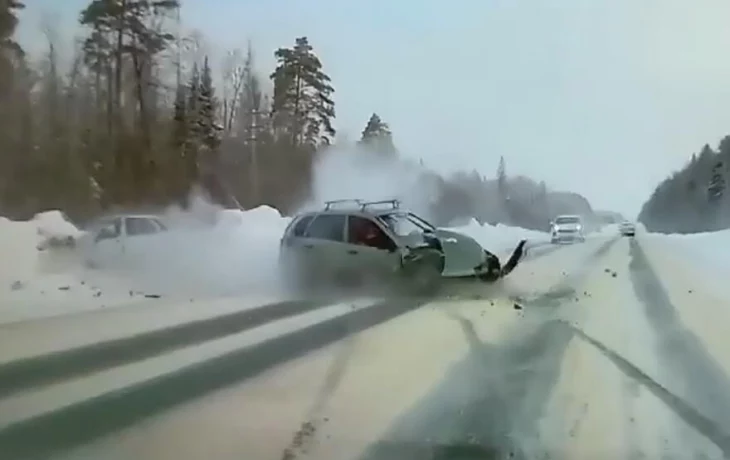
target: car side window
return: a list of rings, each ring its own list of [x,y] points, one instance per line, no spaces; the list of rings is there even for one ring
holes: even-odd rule
[[[390,236],[383,231],[374,221],[360,216],[349,216],[348,227],[348,243],[371,247],[382,250],[393,251],[398,247]]]
[[[345,238],[345,228],[346,218],[344,215],[330,214],[321,214],[316,217],[307,228],[305,236],[309,238],[320,239],[339,242],[344,242]]]
[[[313,215],[309,215],[301,218],[295,223],[290,233],[290,236],[295,237],[303,237],[309,225],[312,221],[314,217]]]
[[[118,238],[121,234],[121,219],[114,219],[114,220],[105,225],[98,230],[95,240],[96,242]]]
[[[159,229],[153,220],[148,218],[134,217],[129,217],[125,219],[126,224],[127,236],[134,236],[154,234],[159,232]]]
[[[161,220],[157,219],[151,219],[158,228],[159,231],[166,231],[168,230],[167,227]]]

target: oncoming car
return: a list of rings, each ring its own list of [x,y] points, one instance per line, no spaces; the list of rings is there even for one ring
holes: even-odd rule
[[[559,215],[551,223],[551,243],[576,242],[584,242],[585,238],[583,222],[581,217],[577,215]]]
[[[619,230],[621,235],[623,236],[634,237],[636,232],[636,229],[634,224],[628,221],[623,221],[619,226]]]
[[[300,214],[291,221],[281,240],[279,262],[284,276],[298,286],[310,287],[330,284],[354,286],[372,285],[376,286],[401,285],[423,293],[437,290],[441,277],[476,277],[488,282],[495,281],[511,272],[523,256],[526,240],[520,241],[509,260],[503,265],[495,255],[485,249],[471,237],[450,230],[438,228],[415,214],[401,209],[397,200],[366,202],[359,200],[328,201],[322,210]],[[355,204],[348,208],[338,209],[333,205],[343,203]]]

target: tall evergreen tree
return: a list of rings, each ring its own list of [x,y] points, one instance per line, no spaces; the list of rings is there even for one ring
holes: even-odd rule
[[[293,146],[306,146],[312,149],[331,144],[336,132],[332,124],[335,114],[335,106],[331,96],[334,92],[330,78],[322,69],[322,64],[305,36],[296,39],[293,48],[280,48],[275,53],[277,64],[275,71],[270,76],[274,84],[274,93],[272,108],[275,128],[288,136]]]
[[[369,150],[383,156],[394,156],[397,152],[393,140],[392,133],[387,123],[383,122],[381,118],[374,112],[369,119],[362,133],[359,144],[365,147]]]
[[[724,174],[724,166],[722,162],[717,162],[713,167],[710,181],[707,188],[708,196],[708,200],[712,203],[719,203],[723,198],[726,188],[726,184]]]
[[[201,137],[201,145],[205,150],[206,162],[211,163],[217,163],[216,157],[221,141],[221,136],[223,128],[218,122],[216,117],[218,101],[216,99],[208,57],[206,56],[204,60],[200,83],[198,115],[199,130]]]
[[[507,184],[506,165],[504,157],[500,156],[497,172],[497,180],[498,190],[502,198],[505,199],[508,195],[507,188]]]

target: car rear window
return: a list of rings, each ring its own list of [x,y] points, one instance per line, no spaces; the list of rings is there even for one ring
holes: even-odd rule
[[[321,239],[333,241],[343,242],[345,238],[345,228],[346,216],[337,214],[321,214],[316,217],[307,228],[305,236],[311,238]]]

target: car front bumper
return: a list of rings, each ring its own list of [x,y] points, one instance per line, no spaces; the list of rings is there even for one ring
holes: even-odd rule
[[[551,234],[551,242],[567,242],[584,241],[585,239],[584,235],[580,232],[557,232]]]

